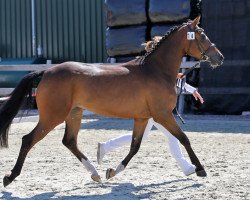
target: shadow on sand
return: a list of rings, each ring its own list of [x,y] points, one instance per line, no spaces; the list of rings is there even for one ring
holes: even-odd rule
[[[188,178],[186,179],[182,179],[167,181],[161,183],[136,186],[130,183],[118,184],[120,183],[108,183],[102,184],[90,183],[83,186],[89,188],[89,189],[98,191],[102,188],[106,188],[111,187],[111,192],[106,194],[84,195],[57,196],[57,192],[47,192],[39,194],[29,198],[21,198],[12,196],[12,193],[6,192],[2,192],[2,199],[8,200],[12,199],[13,200],[34,200],[32,199],[41,200],[51,199],[68,200],[74,199],[94,200],[98,200],[103,199],[101,200],[124,199],[128,200],[141,199],[150,199],[153,195],[157,195],[157,193],[167,193],[165,192],[171,193],[180,191],[192,188],[198,188],[204,186],[201,184],[196,184],[192,179]],[[180,182],[191,182],[184,187],[180,187],[176,186],[172,187],[171,184],[179,183]],[[82,188],[78,188],[70,191],[62,191],[65,192],[71,192]],[[152,191],[152,188],[157,188],[157,191]]]
[[[246,120],[245,117],[242,121],[240,118],[224,117],[207,117],[203,116],[199,118],[197,117],[191,117],[188,116],[184,117],[186,124],[182,124],[177,118],[178,125],[179,124],[183,130],[189,132],[214,133],[232,133],[239,134],[237,133],[246,134],[250,134],[250,122],[249,124],[250,119]],[[95,120],[82,124],[81,127],[83,129],[93,129],[120,130],[125,130],[132,131],[133,127],[133,120],[127,119],[122,119],[103,117],[92,118]]]

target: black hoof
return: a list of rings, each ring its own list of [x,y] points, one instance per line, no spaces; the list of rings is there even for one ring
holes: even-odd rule
[[[109,179],[115,176],[115,170],[111,169],[113,168],[108,168],[110,169],[107,169],[106,174],[106,179]]]
[[[8,176],[5,176],[3,179],[3,184],[5,188],[7,186],[12,182],[10,181]]]
[[[206,177],[207,175],[206,171],[203,169],[202,170],[196,171],[197,176],[202,177]]]

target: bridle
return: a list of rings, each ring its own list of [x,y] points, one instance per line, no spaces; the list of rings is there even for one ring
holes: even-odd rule
[[[194,34],[194,38],[189,40],[189,45],[188,49],[186,53],[189,54],[189,51],[191,46],[191,42],[194,40],[201,54],[201,60],[193,66],[185,71],[182,76],[185,76],[193,70],[199,65],[200,65],[200,62],[209,61],[210,59],[210,55],[209,57],[208,53],[212,47],[216,47],[217,46],[213,43],[211,43],[209,47],[205,50],[202,45],[200,41],[195,37],[195,34],[196,32],[201,33],[205,31],[201,28],[198,28],[192,29],[191,25],[189,24],[187,25],[189,30],[187,31],[195,33]],[[182,92],[182,90],[184,82],[182,78],[181,80],[181,84],[179,93],[177,99],[177,103],[179,100],[180,95]],[[178,111],[177,107],[175,107],[176,113],[178,117],[179,117],[183,124],[185,124],[185,122],[184,120]]]
[[[199,65],[200,65],[200,62],[209,61],[210,61],[210,56],[208,54],[212,47],[216,47],[217,46],[213,43],[210,43],[209,47],[205,50],[203,47],[203,46],[200,41],[196,38],[195,34],[196,32],[201,33],[205,31],[201,28],[197,28],[193,29],[189,23],[188,26],[188,31],[192,33],[193,31],[193,38],[189,39],[189,44],[188,49],[186,53],[189,54],[189,51],[191,46],[191,42],[194,40],[202,56],[200,61],[190,68],[186,70],[183,74],[183,76],[185,76],[193,70]],[[180,95],[182,92],[182,90],[184,82],[182,78],[181,80],[181,84],[179,93],[177,99],[177,103],[179,100]],[[185,122],[184,120],[178,111],[177,107],[175,107],[176,113],[178,117],[179,117],[183,124],[185,124]]]
[[[209,47],[205,50],[202,45],[200,41],[195,37],[194,40],[196,44],[198,47],[202,57],[201,60],[202,61],[208,61],[210,60],[210,56],[208,56],[208,53],[212,47],[216,47],[217,46],[213,43],[211,43]],[[193,29],[192,28],[190,24],[188,25],[187,25],[190,32],[194,32],[195,33],[197,32],[200,33],[205,31],[201,28],[197,28]],[[191,45],[191,43],[193,40],[189,40],[189,46],[188,48],[187,53],[188,55]]]

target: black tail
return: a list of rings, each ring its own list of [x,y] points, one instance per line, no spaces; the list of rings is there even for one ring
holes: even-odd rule
[[[5,103],[1,108],[0,111],[0,147],[8,147],[8,131],[12,121],[17,114],[27,95],[31,94],[32,88],[34,84],[34,80],[42,76],[45,70],[43,71],[33,72],[26,75],[20,82],[11,94],[10,98]]]

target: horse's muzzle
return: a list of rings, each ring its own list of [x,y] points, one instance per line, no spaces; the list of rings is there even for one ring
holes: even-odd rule
[[[208,60],[207,60],[213,68],[215,68],[222,65],[224,61],[224,57],[219,51],[218,53],[212,56],[210,56]]]

